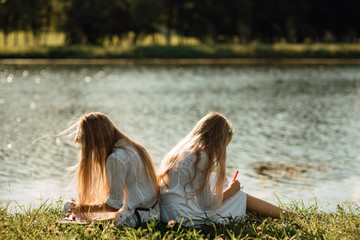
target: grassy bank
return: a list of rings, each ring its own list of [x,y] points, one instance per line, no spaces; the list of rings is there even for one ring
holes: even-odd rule
[[[360,210],[358,206],[354,206],[346,209],[339,206],[335,212],[324,212],[315,205],[306,206],[298,202],[294,202],[290,205],[284,207],[295,212],[303,217],[303,219],[296,218],[287,220],[283,219],[277,219],[248,217],[243,222],[231,220],[229,224],[217,224],[199,229],[184,228],[179,224],[169,225],[154,221],[137,228],[124,228],[120,229],[115,227],[110,223],[103,223],[79,225],[71,224],[61,224],[57,223],[62,218],[60,201],[50,204],[43,204],[39,207],[32,209],[26,209],[19,207],[15,211],[9,207],[9,203],[6,204],[2,203],[0,207],[0,239],[118,239],[224,239],[359,239],[360,233],[360,218],[359,214]]]
[[[127,47],[123,46],[109,46],[105,47],[99,46],[58,46],[36,47],[0,48],[0,58],[72,58],[89,59],[96,58],[100,59],[111,58],[138,59],[155,58],[173,59],[186,58],[192,59],[197,58],[209,58],[213,59],[222,58],[268,58],[272,59],[291,58],[323,58],[332,59],[339,58],[343,59],[360,58],[360,44],[289,44],[283,43],[267,45],[253,43],[255,44],[242,45],[238,44],[234,45],[184,45],[168,46],[164,45]]]

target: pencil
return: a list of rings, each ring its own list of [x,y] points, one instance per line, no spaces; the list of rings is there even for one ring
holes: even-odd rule
[[[236,181],[238,173],[240,172],[237,170],[232,182]]]

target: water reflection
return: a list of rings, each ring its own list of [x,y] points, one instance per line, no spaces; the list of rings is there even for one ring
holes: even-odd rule
[[[359,104],[360,84],[358,66],[207,66],[168,66],[151,65],[109,66],[62,66],[1,65],[0,70],[1,87],[0,92],[0,200],[14,199],[25,202],[43,196],[70,195],[72,190],[68,186],[70,178],[65,169],[73,165],[77,158],[77,151],[70,139],[55,137],[56,131],[60,131],[85,112],[100,111],[105,113],[124,131],[148,147],[157,165],[164,155],[190,130],[197,120],[210,111],[218,111],[229,117],[236,131],[228,152],[228,176],[233,175],[233,171],[240,170],[239,178],[247,191],[255,195],[274,201],[274,192],[299,199],[313,198],[313,194],[320,200],[331,203],[348,200],[358,201],[360,197],[358,188],[348,188],[349,180],[359,179],[359,121],[360,113]],[[335,189],[344,189],[343,195],[334,194]]]

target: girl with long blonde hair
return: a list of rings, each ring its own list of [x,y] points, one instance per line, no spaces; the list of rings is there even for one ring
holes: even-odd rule
[[[157,203],[159,192],[159,188],[156,179],[155,167],[149,154],[143,146],[135,141],[119,130],[105,114],[96,112],[83,115],[78,121],[76,135],[74,142],[80,145],[81,153],[77,168],[77,199],[73,202],[67,202],[63,210],[71,212],[80,217],[88,220],[97,215],[93,213],[108,213],[104,215],[114,217],[116,225],[122,224],[134,226],[141,222],[150,220],[159,215],[159,207]]]
[[[161,209],[161,220],[164,222],[174,220],[187,226],[206,224],[207,221],[214,222],[223,222],[232,217],[242,218],[246,215],[246,211],[255,212],[259,213],[263,216],[280,217],[280,213],[286,216],[292,214],[271,204],[240,191],[240,184],[238,180],[230,182],[228,188],[224,189],[224,184],[226,180],[226,148],[233,136],[234,131],[229,120],[219,113],[211,112],[202,118],[195,126],[190,133],[171,150],[162,161],[158,180],[161,188],[162,196],[160,207]],[[211,173],[216,170],[216,175]]]

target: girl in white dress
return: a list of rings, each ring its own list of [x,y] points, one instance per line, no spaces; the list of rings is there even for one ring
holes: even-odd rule
[[[64,206],[78,218],[88,220],[99,220],[115,218],[115,225],[123,224],[130,226],[134,226],[142,222],[152,220],[154,217],[159,216],[159,206],[157,202],[159,194],[159,188],[156,179],[156,174],[154,165],[149,154],[143,146],[131,139],[117,128],[105,114],[101,113],[90,113],[81,117],[78,122],[78,128],[74,142],[79,144],[81,149],[81,154],[77,168],[77,190],[78,196],[75,201],[67,202]]]
[[[238,180],[230,182],[228,188],[224,190],[224,185],[226,177],[226,148],[233,136],[233,130],[229,121],[222,115],[213,111],[200,120],[189,134],[169,152],[162,162],[158,179],[161,189],[162,198],[160,203],[161,213],[161,221],[166,222],[173,220],[186,226],[198,226],[202,224],[215,222],[220,223],[232,218],[243,218],[247,211],[259,213],[263,216],[267,216],[278,218],[282,214],[286,216],[293,214],[278,207],[240,191],[240,184]],[[211,174],[216,169],[215,183],[212,187]]]

